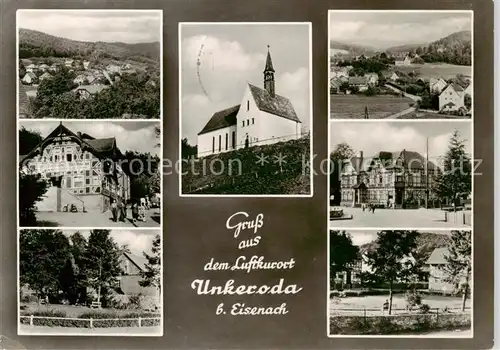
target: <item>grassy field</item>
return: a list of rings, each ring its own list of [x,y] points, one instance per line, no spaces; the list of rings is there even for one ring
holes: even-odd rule
[[[388,296],[381,295],[379,296],[347,297],[343,298],[331,299],[329,307],[330,309],[330,316],[349,315],[347,316],[364,315],[364,309],[376,309],[381,310],[383,304],[388,298]],[[462,301],[460,297],[441,296],[429,295],[424,295],[422,298],[422,304],[427,304],[432,309],[440,308],[441,310],[446,307],[450,309],[461,309]],[[397,313],[399,311],[394,309],[406,309],[406,303],[403,295],[393,295],[393,309]],[[382,311],[367,311],[367,315],[373,314],[378,316]],[[466,303],[466,307],[471,308],[470,298]],[[400,310],[399,313],[405,312],[404,310]]]
[[[410,113],[400,117],[399,119],[469,119],[472,117],[468,116],[449,115],[436,113],[422,112],[419,111],[415,113]]]
[[[446,80],[455,77],[458,73],[467,76],[472,76],[472,66],[464,66],[454,65],[443,63],[426,63],[424,64],[416,64],[408,66],[400,66],[394,67],[394,70],[398,70],[407,73],[415,71],[419,73],[421,78],[428,79],[433,78],[437,78],[441,77]]]
[[[330,97],[330,108],[331,118],[364,119],[365,107],[367,107],[369,116],[370,119],[383,118],[408,109],[413,101],[409,98],[390,95],[367,96],[359,95],[354,95],[332,94]]]

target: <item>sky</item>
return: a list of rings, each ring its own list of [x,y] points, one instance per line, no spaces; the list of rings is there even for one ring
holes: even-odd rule
[[[368,11],[354,11],[350,12],[332,11],[330,15],[330,40],[337,41],[348,44],[354,44],[384,49],[394,46],[409,44],[426,44],[440,39],[458,31],[471,30],[472,17],[470,12],[453,12],[447,11],[417,12],[385,11],[380,12]]]
[[[349,230],[351,231],[346,231],[350,234],[353,244],[356,246],[361,246],[367,243],[374,242],[377,238],[377,230]],[[443,234],[450,235],[449,231],[440,231],[438,232],[432,232],[434,233],[439,234]]]
[[[69,39],[81,41],[93,41],[135,43],[160,41],[162,28],[162,12],[157,10],[141,11],[137,10],[131,11],[108,10],[104,11],[82,10],[55,10],[41,11],[23,10],[18,12],[18,27],[21,28],[40,31],[48,34]]]
[[[161,232],[156,230],[135,230],[131,231],[125,230],[111,230],[110,235],[113,239],[118,245],[120,247],[124,245],[127,245],[131,253],[142,257],[144,252],[150,254],[153,240],[157,234],[161,234]],[[89,230],[78,230],[87,240],[89,238],[90,232]],[[74,234],[77,231],[67,230],[68,231],[63,231],[64,235],[68,237]]]
[[[240,104],[247,82],[263,88],[263,72],[269,44],[275,72],[276,94],[289,98],[305,128],[310,131],[310,51],[309,28],[307,24],[278,25],[274,24],[232,25],[196,24],[198,25],[183,25],[181,33],[181,74],[182,138],[187,137],[190,144],[197,144],[197,135],[208,121],[214,112]],[[197,73],[197,58],[200,58],[199,79]]]
[[[416,151],[425,157],[426,151],[426,137],[429,137],[429,159],[431,159],[444,156],[448,148],[449,140],[452,134],[455,130],[459,131],[461,139],[466,141],[465,144],[466,152],[471,153],[472,130],[470,121],[456,122],[457,121],[407,122],[384,122],[380,121],[375,123],[371,122],[330,122],[330,142],[331,152],[338,143],[345,142],[351,146],[355,152],[363,151],[365,157],[372,156],[381,151],[396,152],[405,149],[409,151]]]
[[[86,133],[95,138],[105,138],[116,137],[118,147],[124,154],[127,150],[148,153],[159,156],[161,152],[161,148],[155,146],[161,141],[156,138],[155,129],[155,125],[159,126],[159,122],[151,122],[147,121],[143,122],[132,121],[122,122],[82,121],[64,121],[62,124],[75,133],[79,132]],[[39,131],[44,138],[57,127],[60,122],[56,121],[19,121],[19,127],[24,126],[27,130]]]

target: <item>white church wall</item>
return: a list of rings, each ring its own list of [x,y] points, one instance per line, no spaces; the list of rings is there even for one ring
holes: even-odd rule
[[[232,140],[234,131],[234,136],[236,139],[236,126],[232,126],[224,128],[198,135],[198,157],[202,157],[217,153],[221,153],[231,151],[233,150],[233,142]],[[227,138],[227,149],[226,146],[226,136]]]
[[[247,85],[241,102],[240,109],[237,116],[237,148],[240,149],[245,147],[245,141],[248,134],[249,146],[255,145],[260,137],[259,133],[260,129],[260,125],[262,125],[259,115],[260,115],[260,111],[258,108],[248,85]]]
[[[287,141],[296,139],[300,137],[300,123],[293,121],[283,117],[278,116],[262,111],[260,111],[261,128],[259,134],[259,145],[266,144],[270,144],[278,142]]]

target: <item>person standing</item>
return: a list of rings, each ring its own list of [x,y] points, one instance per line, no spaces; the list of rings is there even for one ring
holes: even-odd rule
[[[134,201],[134,203],[132,205],[132,214],[133,222],[136,222],[138,220],[139,210],[138,205],[136,201]]]
[[[117,220],[117,204],[115,200],[113,199],[111,201],[111,205],[112,219],[115,223]]]
[[[124,222],[126,217],[126,203],[125,203],[122,201],[120,201],[120,209],[119,220],[122,222]]]

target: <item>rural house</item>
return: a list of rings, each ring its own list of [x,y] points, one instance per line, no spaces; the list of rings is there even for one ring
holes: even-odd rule
[[[41,64],[39,67],[40,70],[44,72],[46,72],[49,68],[50,67],[46,64]]]
[[[349,72],[347,67],[338,67],[336,66],[332,68],[331,73],[331,78],[338,78],[342,76],[347,77],[345,78],[349,77]]]
[[[155,287],[142,287],[138,284],[142,279],[141,272],[144,272],[146,268],[147,260],[144,256],[139,256],[124,252],[120,258],[120,266],[123,272],[123,274],[118,278],[119,282],[119,288],[120,292],[127,296],[142,294],[149,304],[152,304],[156,306],[160,306],[159,293],[159,289]]]
[[[83,85],[84,84],[86,80],[86,76],[82,74],[78,75],[73,81],[73,83],[80,85]]]
[[[40,82],[46,79],[48,79],[52,78],[52,75],[50,73],[46,72],[39,77]]]
[[[120,163],[123,156],[117,145],[115,137],[109,138],[97,139],[87,134],[75,133],[60,123],[49,135],[26,155],[20,155],[20,166],[22,171],[29,171],[41,174],[43,178],[50,181],[51,185],[41,201],[37,203],[38,210],[58,212],[63,211],[65,206],[75,205],[79,212],[85,210],[89,212],[104,212],[108,210],[111,199],[127,201],[130,197],[130,178],[123,170]]]
[[[341,171],[341,205],[345,206],[358,207],[366,203],[371,203],[393,208],[401,208],[421,205],[425,199],[427,187],[429,191],[429,198],[433,199],[432,185],[440,170],[434,163],[428,161],[418,152],[403,150],[396,152],[386,152],[382,151],[371,157],[364,157],[362,151],[356,156],[345,162]],[[425,174],[427,169],[428,179]]]
[[[54,63],[50,66],[49,70],[53,72],[57,72],[59,68],[59,64],[55,63]]]
[[[71,68],[73,66],[74,60],[72,59],[66,59],[64,63],[66,67]]]
[[[300,126],[301,122],[288,98],[278,95],[275,90],[274,70],[270,53],[268,50],[264,71],[264,89],[251,84],[247,85],[240,104],[214,113],[198,135],[198,157],[249,147],[256,144],[262,145],[300,138]]]
[[[85,70],[88,70],[90,67],[90,61],[88,61],[84,60],[83,62],[83,66]]]
[[[341,85],[342,85],[342,81],[338,78],[331,78],[330,81],[330,89],[331,93],[339,93]]]
[[[390,80],[394,82],[395,82],[402,78],[403,77],[399,75],[395,72],[394,71],[391,75],[390,73],[389,80]]]
[[[448,85],[446,81],[442,78],[437,79],[435,78],[430,78],[429,84],[430,90],[433,93],[441,93],[442,90]]]
[[[18,118],[28,118],[30,117],[29,112],[29,98],[27,92],[27,87],[20,82],[18,84],[19,88],[18,89],[18,114],[19,112]]]
[[[454,285],[447,280],[445,271],[443,269],[447,264],[446,257],[449,253],[448,248],[444,247],[436,248],[431,254],[426,263],[429,267],[429,290],[435,292],[452,293],[459,287],[458,283]],[[465,282],[465,276],[463,276],[460,281],[461,283]]]
[[[37,81],[37,77],[32,71],[28,71],[24,76],[22,80],[24,84],[32,84],[36,82]]]
[[[75,91],[81,99],[87,99],[98,93],[99,93],[108,88],[108,86],[106,85],[100,84],[97,84],[93,85],[81,85],[72,91]]]
[[[378,83],[379,78],[377,73],[366,73],[365,76],[369,85],[377,85]]]
[[[398,66],[406,66],[411,65],[411,61],[412,61],[410,56],[408,55],[406,55],[403,60],[399,59],[398,58],[395,62],[395,65]]]
[[[441,93],[439,96],[439,111],[449,111],[453,112],[457,111],[461,108],[465,108],[464,99],[465,96],[463,87],[456,83],[452,83],[447,86]]]
[[[29,64],[29,65],[25,67],[27,73],[28,72],[33,72],[37,70],[39,68],[34,64],[33,63]]]
[[[350,88],[356,88],[360,91],[364,91],[368,89],[368,80],[366,77],[356,76],[352,76],[354,77],[349,77],[348,82]]]

